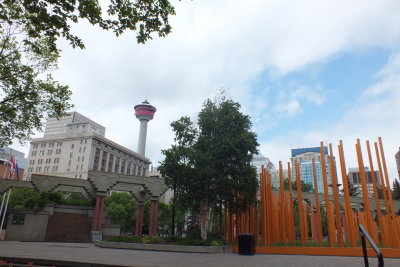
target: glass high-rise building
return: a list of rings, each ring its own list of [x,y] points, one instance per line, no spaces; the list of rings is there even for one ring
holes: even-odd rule
[[[320,147],[311,147],[309,148],[305,148],[291,149],[292,176],[295,181],[295,161],[299,162],[300,168],[300,175],[302,180],[306,183],[312,184],[314,189],[314,179],[312,167],[312,159],[314,159],[315,163],[317,183],[318,192],[323,194],[323,181],[321,163],[321,158]],[[331,179],[330,158],[327,147],[324,147],[324,157],[327,176],[328,185],[331,184]],[[331,194],[331,187],[328,188],[328,193]]]

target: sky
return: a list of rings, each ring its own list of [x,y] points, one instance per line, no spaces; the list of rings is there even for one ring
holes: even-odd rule
[[[279,160],[286,162],[290,160],[290,148],[319,146],[320,142],[332,143],[336,157],[338,141],[343,139],[347,167],[357,167],[355,147],[356,139],[360,138],[364,155],[364,164],[367,164],[365,141],[376,142],[378,137],[382,137],[390,179],[398,177],[394,156],[400,145],[400,15],[400,0],[378,0],[365,1],[357,0],[306,0],[302,1],[276,0],[253,0],[249,1],[229,0],[172,1],[177,15],[171,18],[172,33],[165,38],[157,37],[145,44],[137,44],[134,32],[128,32],[117,38],[112,32],[103,31],[83,21],[73,26],[72,30],[83,39],[86,46],[84,50],[74,49],[65,41],[58,42],[63,54],[59,61],[59,69],[52,74],[63,84],[68,84],[73,92],[72,101],[75,110],[106,127],[106,137],[136,152],[139,132],[139,121],[135,118],[133,107],[146,99],[158,109],[148,128],[146,155],[156,166],[162,159],[161,150],[171,147],[174,136],[169,123],[183,116],[196,117],[206,99],[214,96],[223,87],[228,97],[240,103],[242,112],[250,116],[253,124],[253,131],[257,134],[260,152],[277,166]],[[30,148],[16,143],[12,147],[27,152]]]

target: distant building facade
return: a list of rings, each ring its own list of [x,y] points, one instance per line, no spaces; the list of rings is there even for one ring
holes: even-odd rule
[[[13,156],[18,166],[19,171],[18,172],[18,178],[16,173],[14,174],[13,175],[12,179],[21,180],[22,180],[26,166],[27,159],[24,157],[24,153],[8,147],[0,147],[0,179],[6,178],[8,179],[9,177],[10,167],[7,166],[7,162],[8,163],[11,156]]]
[[[280,178],[279,169],[272,169],[271,171],[270,169],[271,178],[271,182],[274,189],[280,189]],[[283,179],[287,179],[289,178],[288,174],[288,170],[286,169],[282,169]],[[293,183],[293,180],[292,181]]]
[[[253,158],[250,164],[256,168],[258,177],[261,172],[262,168],[263,165],[265,169],[270,170],[275,168],[274,164],[272,163],[268,157],[265,157],[260,153],[253,155]]]
[[[32,140],[29,152],[27,166],[24,177],[26,178],[33,173],[45,174],[80,179],[87,179],[88,171],[93,170],[132,175],[141,176],[147,176],[150,162],[149,159],[106,138],[105,135],[106,128],[77,112],[71,112],[66,116],[59,119],[51,118],[48,119],[43,137]]]
[[[358,187],[358,191],[360,192],[359,197],[362,197],[363,193],[362,192],[362,188],[360,180],[360,173],[359,168],[349,168],[349,171],[347,175],[350,184],[351,184],[356,187]],[[373,184],[372,177],[372,173],[369,169],[368,167],[364,167],[365,175],[366,175],[367,187],[369,198],[373,198],[374,196]],[[378,171],[374,171],[375,177],[377,184],[378,188],[379,187],[381,186],[379,173]]]
[[[321,169],[321,157],[324,156],[327,177],[328,185],[331,184],[331,177],[330,158],[327,147],[324,147],[324,155],[321,155],[320,151],[320,147],[311,147],[309,148],[302,148],[292,149],[291,152],[292,176],[294,180],[296,178],[295,171],[295,162],[300,163],[300,171],[301,179],[306,183],[312,184],[314,189],[314,179],[312,165],[312,159],[315,159],[316,176],[318,192],[323,194],[323,179]],[[331,194],[331,188],[329,187],[327,192]]]

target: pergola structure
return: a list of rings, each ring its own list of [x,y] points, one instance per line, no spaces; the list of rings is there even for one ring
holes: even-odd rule
[[[30,181],[20,181],[0,179],[0,193],[4,193],[11,188],[32,188],[38,191],[59,192],[76,192],[82,194],[87,200],[96,199],[95,213],[94,213],[92,231],[102,231],[104,215],[104,202],[105,198],[111,190],[129,192],[137,202],[137,211],[136,218],[135,235],[141,236],[142,232],[144,215],[144,204],[146,200],[151,200],[149,235],[154,237],[157,233],[157,225],[158,203],[160,196],[168,189],[164,182],[164,178],[158,178],[118,174],[98,171],[89,171],[88,176],[88,180],[83,180],[53,176],[46,175],[32,174]]]

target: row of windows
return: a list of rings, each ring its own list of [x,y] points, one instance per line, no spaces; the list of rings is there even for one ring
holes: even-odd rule
[[[47,158],[46,160],[45,158],[45,162],[46,164],[50,164],[52,160],[51,158]],[[59,163],[60,159],[58,158],[54,158],[53,160],[53,164],[54,162],[55,164]],[[43,164],[43,159],[38,159],[37,162],[38,165]],[[34,165],[35,164],[35,160],[33,159],[34,160],[30,160],[30,165]]]
[[[58,170],[58,166],[47,166],[43,167],[43,172],[50,172],[50,168],[51,170],[51,172],[57,172]],[[35,169],[35,172],[42,172],[42,167],[38,167],[34,168],[35,167],[30,167],[29,169],[28,167],[28,172],[32,173]]]
[[[54,147],[56,145],[57,147],[62,146],[62,142],[53,142],[49,143],[33,144],[33,148],[38,148],[40,144],[40,148],[46,148],[47,144],[49,148],[50,147]]]
[[[39,152],[39,155],[42,156],[46,154],[46,151],[44,150],[39,150],[41,151],[33,151],[31,152],[31,156],[36,156],[37,154],[37,152]],[[51,155],[53,154],[53,150],[47,150],[47,155]],[[61,154],[61,149],[56,149],[55,152],[55,154]]]

